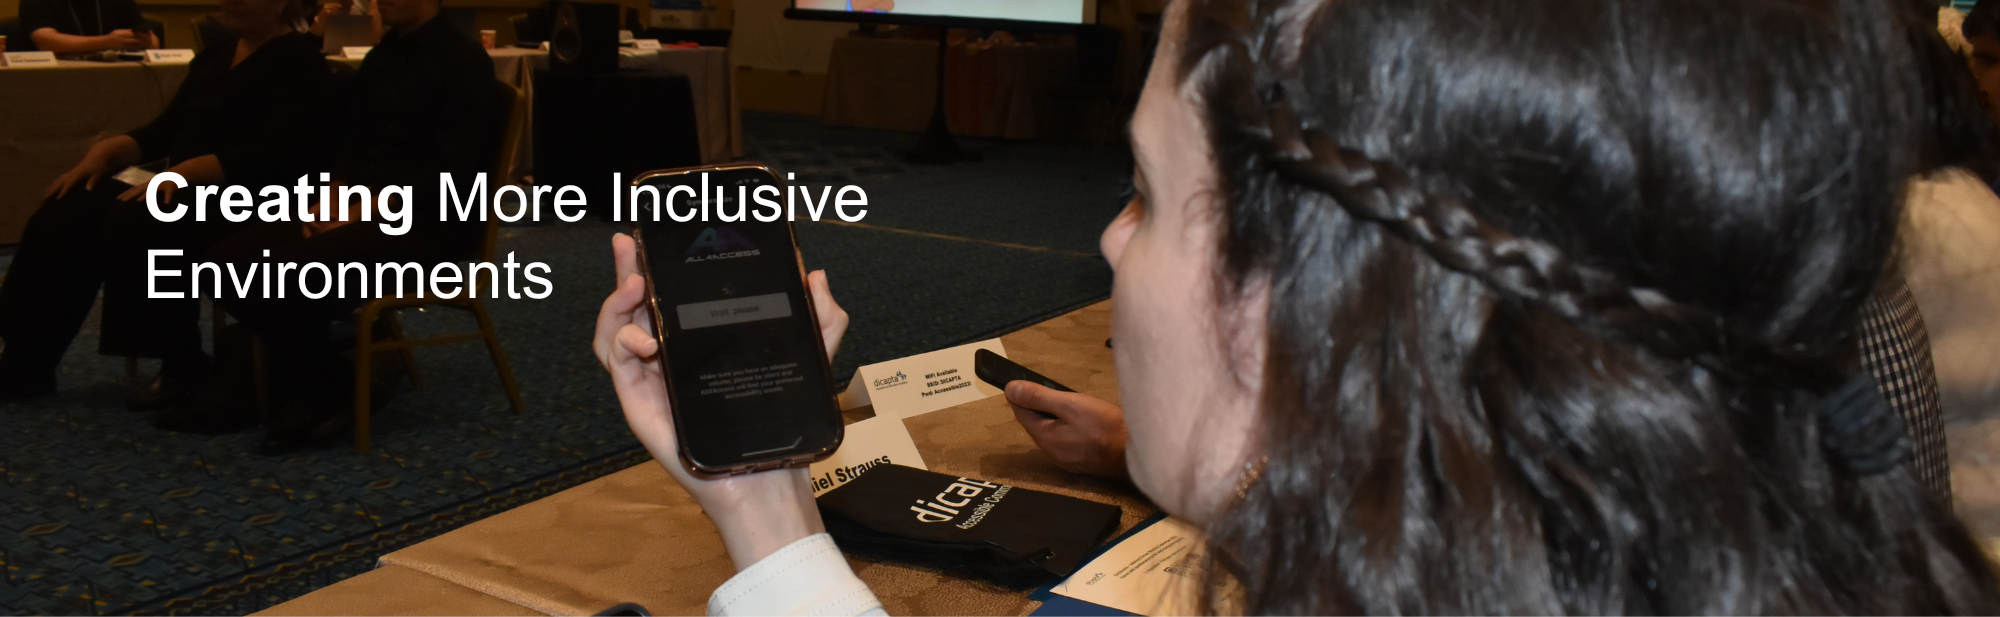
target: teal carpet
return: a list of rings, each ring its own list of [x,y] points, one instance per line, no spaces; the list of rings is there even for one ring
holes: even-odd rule
[[[476,344],[417,350],[429,387],[403,390],[376,414],[373,450],[357,456],[345,442],[280,460],[253,454],[257,431],[208,439],[153,430],[149,416],[123,411],[122,395],[135,384],[120,359],[97,356],[95,315],[64,362],[59,395],[0,406],[0,612],[14,614],[251,613],[371,568],[379,555],[648,459],[625,429],[612,392],[588,348],[595,308],[612,285],[608,239],[617,228],[602,222],[506,228],[500,251],[552,265],[557,293],[547,300],[489,300],[526,401],[527,413],[512,415],[483,348]],[[946,167],[905,166],[890,153],[911,143],[908,135],[820,127],[814,118],[745,113],[747,158],[766,161],[810,184],[858,184],[872,200],[865,227],[803,222],[799,228],[808,267],[825,269],[853,322],[835,369],[842,380],[863,364],[995,336],[1107,297],[1111,273],[1096,253],[1096,234],[1116,211],[1115,194],[1129,164],[1124,152],[1069,146],[968,141],[987,161]],[[471,327],[470,320],[448,311],[405,314],[413,335]]]

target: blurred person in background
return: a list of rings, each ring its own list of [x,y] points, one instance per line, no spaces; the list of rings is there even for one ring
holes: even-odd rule
[[[22,29],[40,50],[64,54],[79,54],[109,51],[133,51],[160,47],[158,37],[150,30],[135,0],[20,0],[20,17]]]
[[[239,35],[233,44],[206,49],[191,62],[186,78],[163,113],[142,128],[97,142],[75,167],[50,183],[42,205],[30,218],[0,291],[0,401],[30,398],[56,391],[58,364],[89,313],[101,284],[105,294],[99,353],[162,359],[160,374],[126,399],[130,409],[145,411],[173,408],[205,377],[209,362],[201,344],[198,301],[147,298],[147,250],[181,249],[182,257],[159,257],[157,268],[181,269],[212,244],[246,227],[214,215],[201,222],[190,216],[169,224],[156,220],[147,209],[144,190],[111,178],[130,165],[162,160],[191,185],[178,191],[163,183],[159,201],[189,203],[196,185],[289,185],[308,172],[320,169],[326,148],[318,123],[297,123],[298,109],[319,109],[327,95],[328,64],[308,38],[291,29],[299,11],[295,0],[220,0],[218,20]],[[186,291],[186,277],[161,279],[159,291]],[[218,430],[225,428],[175,424],[176,428]]]

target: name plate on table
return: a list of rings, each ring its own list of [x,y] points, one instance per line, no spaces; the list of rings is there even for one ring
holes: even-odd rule
[[[52,67],[57,65],[57,60],[53,52],[45,51],[30,51],[26,52],[8,52],[0,53],[0,58],[4,58],[4,65],[11,68],[34,67],[41,66]]]
[[[855,479],[868,470],[880,465],[893,464],[922,469],[928,469],[902,419],[877,416],[847,425],[839,448],[831,457],[810,465],[809,469],[812,492],[816,496]]]
[[[846,392],[839,395],[843,410],[873,404],[876,416],[900,419],[919,415],[1001,394],[1001,390],[985,384],[974,376],[974,351],[986,349],[1005,357],[1006,352],[999,338],[982,341],[862,367],[858,369]]]
[[[661,48],[661,42],[657,39],[636,39],[634,43],[635,48],[641,50],[656,50]]]
[[[194,50],[188,49],[150,49],[145,51],[145,62],[149,64],[187,64],[194,58],[195,54]]]
[[[357,60],[364,59],[372,49],[372,47],[366,46],[346,46],[342,48],[343,57],[347,59]]]

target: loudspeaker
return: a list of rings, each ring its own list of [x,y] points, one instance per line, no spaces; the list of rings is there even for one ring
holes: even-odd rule
[[[590,2],[560,2],[549,38],[551,68],[557,71],[599,73],[616,71],[618,67],[618,5],[614,3]]]

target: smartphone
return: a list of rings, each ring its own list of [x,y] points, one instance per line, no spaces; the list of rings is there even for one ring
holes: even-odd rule
[[[1030,381],[1058,391],[1067,392],[1074,392],[1074,390],[1027,368],[999,354],[986,349],[977,349],[975,353],[975,376],[988,384],[1004,390],[1008,382],[1017,380]]]
[[[749,215],[725,223],[720,214],[755,210],[738,200],[764,185],[784,189],[777,174],[758,163],[729,164],[648,172],[633,180],[637,216],[633,226],[641,271],[645,279],[683,466],[697,475],[718,476],[807,464],[831,456],[843,439],[843,423],[793,226],[783,218],[764,223]],[[654,187],[662,203],[656,219],[645,187]]]

